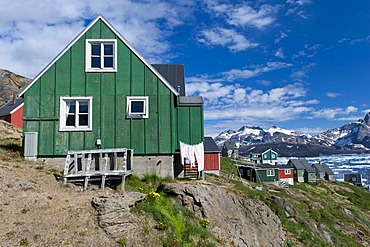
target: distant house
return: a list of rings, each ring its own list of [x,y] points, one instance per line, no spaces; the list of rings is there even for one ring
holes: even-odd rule
[[[239,155],[238,150],[238,148],[235,142],[233,142],[228,140],[226,141],[225,141],[222,147],[222,152],[221,150],[222,156],[223,157],[232,157],[234,158],[238,156]]]
[[[207,173],[212,173],[218,175],[219,175],[220,165],[220,151],[217,145],[212,137],[204,137],[204,172]]]
[[[259,165],[251,166],[240,166],[238,167],[241,177],[242,177],[252,182],[261,183],[274,183],[278,181],[279,181],[279,175],[277,166],[276,166],[269,164],[257,164]]]
[[[294,181],[301,182],[315,182],[316,180],[316,174],[314,168],[311,167],[311,166],[306,159],[291,159],[288,161],[288,165],[294,167]]]
[[[320,162],[318,163],[311,164],[313,165],[311,166],[315,169],[316,175],[316,177],[320,179],[325,179],[330,181],[334,181],[336,180],[334,172],[324,163]]]
[[[276,166],[278,169],[278,173],[279,181],[283,181],[289,184],[290,185],[294,185],[294,168],[290,166],[286,165],[276,165]]]
[[[257,164],[258,163],[264,164],[267,163],[271,164],[275,164],[277,163],[278,153],[271,149],[269,149],[261,153],[250,153],[250,160]]]
[[[354,185],[361,187],[362,185],[362,175],[357,173],[355,174],[344,174],[344,182],[353,184]]]
[[[1,107],[0,108],[0,120],[3,120],[8,122],[22,129],[23,127],[23,120],[24,102],[23,98],[16,98],[14,95],[14,98],[10,101]]]

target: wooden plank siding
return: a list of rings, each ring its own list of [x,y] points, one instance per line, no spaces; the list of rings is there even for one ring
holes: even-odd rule
[[[203,141],[203,106],[178,106],[176,95],[162,82],[160,78],[149,69],[103,21],[99,20],[66,51],[24,94],[25,103],[24,114],[24,132],[38,132],[38,156],[63,156],[70,150],[96,149],[95,142],[100,136],[102,143],[101,148],[123,148],[134,149],[135,154],[141,155],[150,154],[174,154],[179,148],[179,140],[193,145]],[[92,131],[59,131],[60,96],[92,97]],[[117,39],[117,72],[85,72],[85,39]],[[132,119],[126,118],[127,96],[149,96],[149,119]]]

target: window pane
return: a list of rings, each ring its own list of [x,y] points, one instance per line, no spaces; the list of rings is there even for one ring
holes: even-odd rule
[[[70,114],[74,114],[76,111],[76,107],[75,102],[71,103],[67,103],[68,108],[66,109],[68,109],[68,113]]]
[[[113,57],[105,57],[104,60],[104,67],[107,68],[113,68]]]
[[[101,52],[100,44],[91,44],[91,55],[96,55],[100,56]]]
[[[131,101],[131,113],[144,113],[144,101]]]
[[[113,45],[111,44],[104,44],[104,55],[113,55]]]
[[[66,126],[75,126],[75,115],[68,115],[67,118],[66,122]]]
[[[81,103],[80,101],[79,108],[79,113],[88,113],[88,104],[86,103]]]
[[[100,57],[92,57],[91,60],[91,67],[94,68],[100,68],[100,62],[101,64],[100,60],[101,61]]]
[[[88,126],[88,115],[86,114],[82,114],[84,115],[79,115],[79,126]]]

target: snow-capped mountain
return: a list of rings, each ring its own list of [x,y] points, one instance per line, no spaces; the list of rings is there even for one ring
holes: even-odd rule
[[[284,156],[314,156],[322,154],[349,153],[366,153],[370,152],[370,111],[364,118],[352,123],[347,124],[341,127],[332,129],[324,132],[318,135],[313,136],[297,131],[284,129],[274,126],[265,130],[260,127],[250,126],[242,126],[238,131],[230,130],[221,132],[215,139],[216,143],[220,146],[227,140],[233,141],[239,146],[241,154],[246,154],[252,151],[254,152],[263,151],[268,148],[272,148]]]

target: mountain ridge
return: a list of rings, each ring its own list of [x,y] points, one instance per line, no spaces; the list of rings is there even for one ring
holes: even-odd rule
[[[356,122],[349,123],[337,128],[330,129],[317,135],[311,135],[298,131],[292,130],[288,130],[274,126],[266,130],[258,126],[243,126],[236,131],[232,130],[228,130],[222,131],[219,135],[215,137],[215,141],[220,148],[226,140],[234,141],[239,148],[240,155],[247,155],[251,152],[261,152],[269,148],[271,148],[278,152],[280,156],[295,156],[302,157],[335,154],[360,153],[370,153],[370,112]]]

